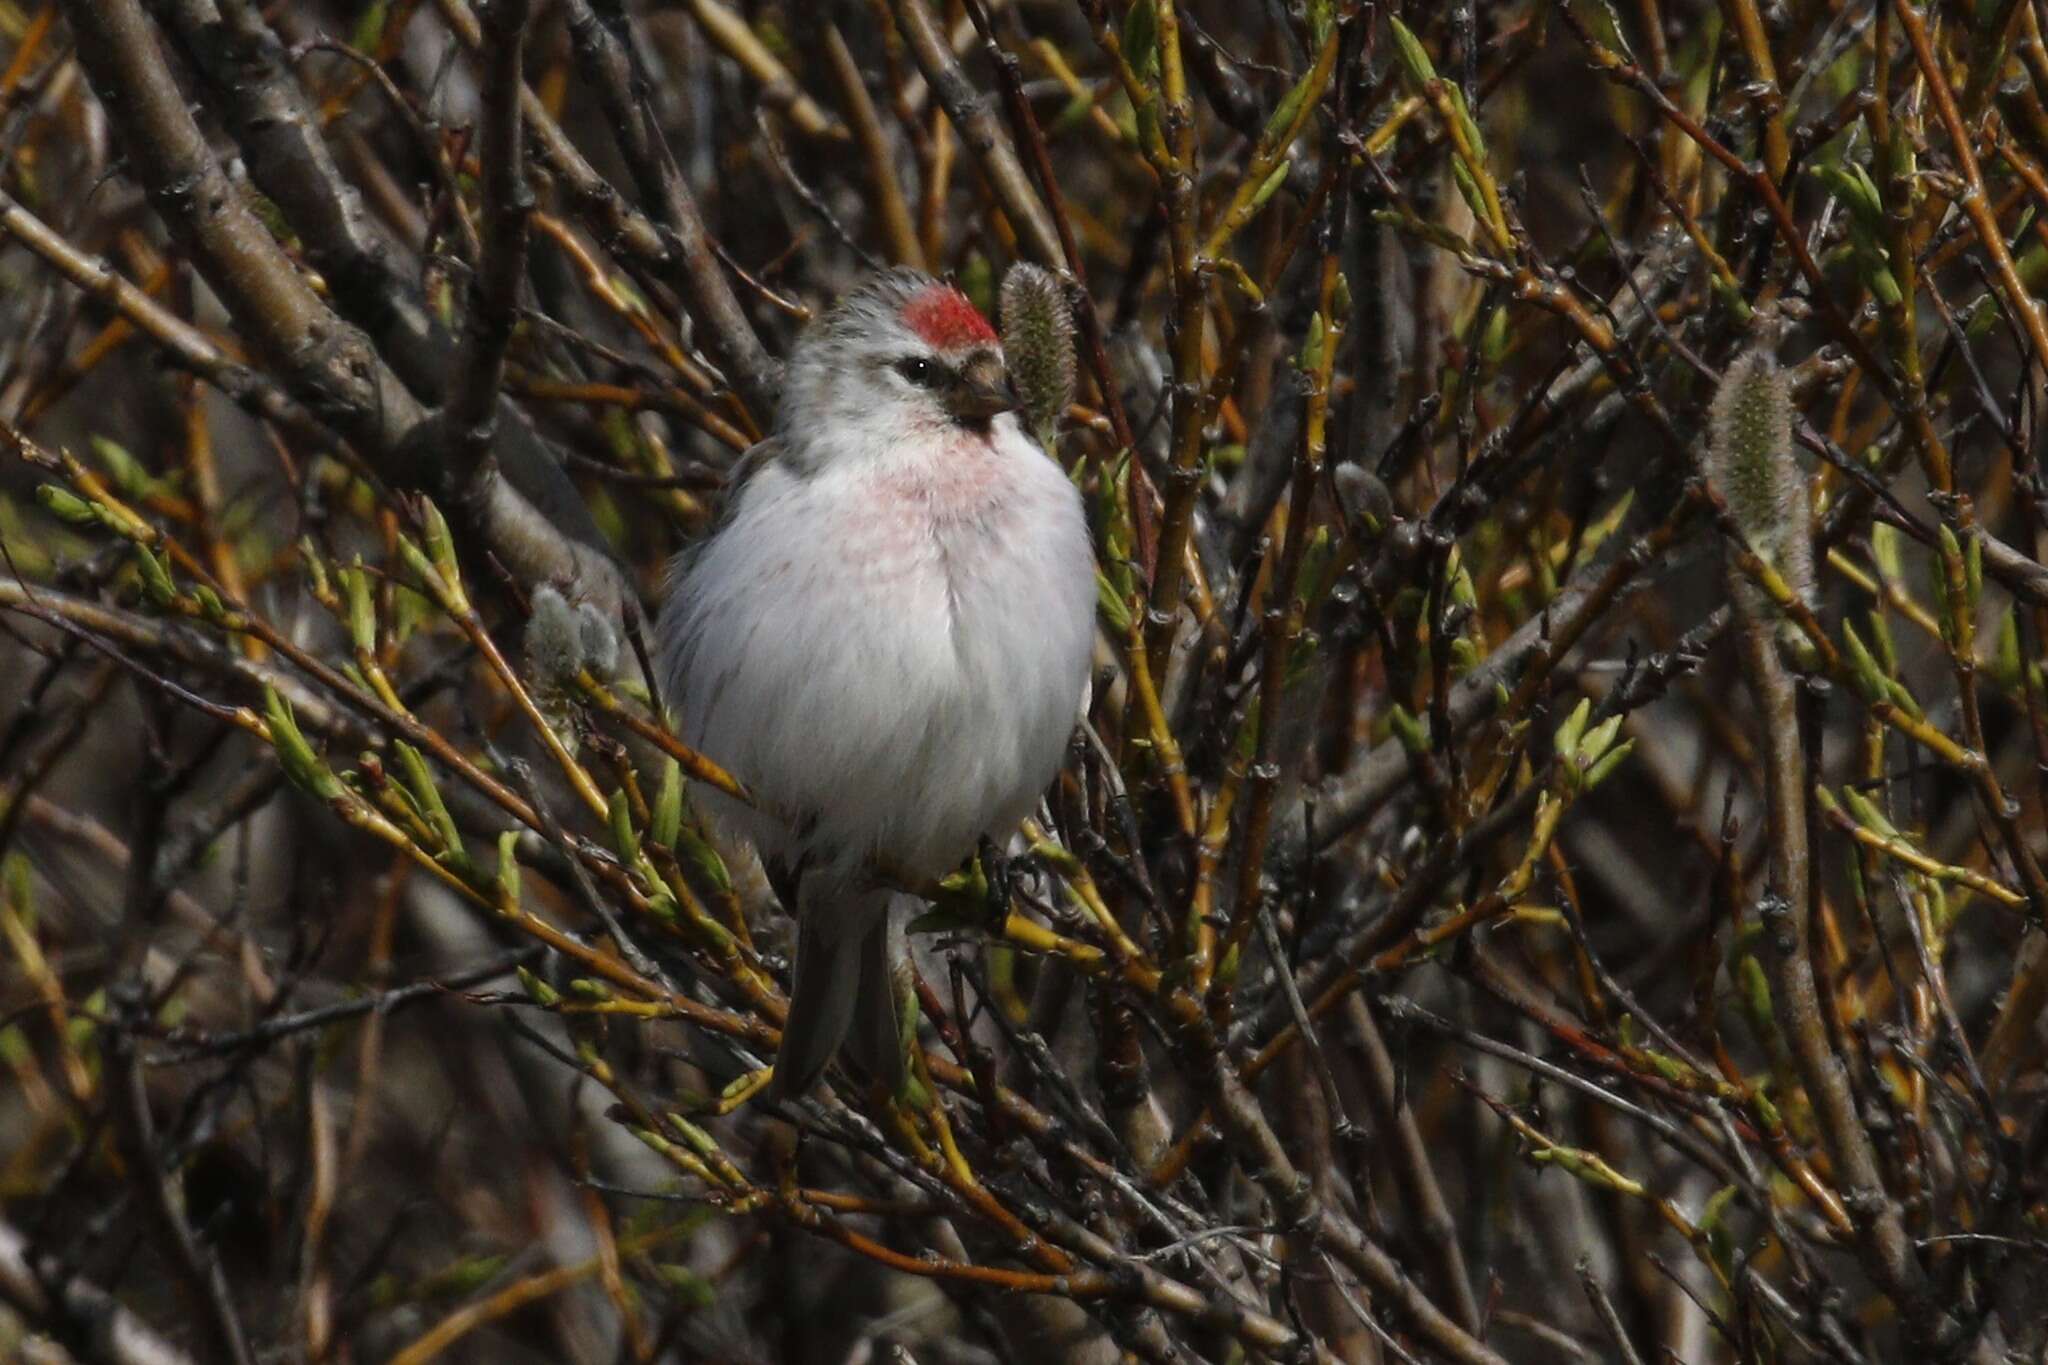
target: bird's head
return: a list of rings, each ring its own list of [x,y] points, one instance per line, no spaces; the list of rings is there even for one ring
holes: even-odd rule
[[[955,286],[906,268],[880,273],[842,299],[801,337],[789,363],[781,412],[782,434],[801,440],[808,433],[795,429],[797,423],[857,424],[872,429],[878,422],[907,435],[986,429],[993,420],[1017,407],[999,339],[991,324]]]

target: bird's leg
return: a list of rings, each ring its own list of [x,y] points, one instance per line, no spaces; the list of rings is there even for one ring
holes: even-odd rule
[[[1010,861],[993,839],[984,834],[979,841],[979,854],[986,886],[986,902],[991,919],[999,930],[1007,919],[1012,897],[1012,873]]]
[[[918,974],[913,962],[907,955],[891,965],[890,979],[902,1064],[900,1079],[889,1099],[910,1109],[925,1109],[933,1100],[919,1072],[918,1033],[922,1010],[918,992]]]

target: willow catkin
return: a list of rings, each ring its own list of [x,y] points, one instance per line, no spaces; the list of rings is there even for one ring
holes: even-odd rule
[[[1075,396],[1076,368],[1072,317],[1062,285],[1053,274],[1037,266],[1022,262],[1010,268],[1000,288],[1000,313],[1003,345],[1011,382],[1017,393],[1026,429],[1050,451],[1060,418]]]
[[[1795,416],[1788,375],[1768,352],[1757,348],[1731,362],[1709,409],[1708,474],[1753,552],[1781,576],[1798,600],[1812,605],[1816,586],[1806,479],[1796,454],[1793,435]],[[1738,573],[1738,592],[1754,591]]]
[[[553,585],[543,584],[534,591],[523,639],[528,687],[539,710],[573,751],[577,745],[571,700],[577,676],[586,669],[602,679],[614,675],[618,661],[618,640],[605,615],[590,602],[572,603]]]

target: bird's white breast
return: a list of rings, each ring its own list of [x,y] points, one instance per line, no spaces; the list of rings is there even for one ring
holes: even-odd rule
[[[988,432],[833,458],[807,477],[773,464],[749,480],[730,519],[692,561],[669,636],[670,696],[684,737],[751,785],[768,807],[810,823],[800,842],[831,858],[880,854],[909,871],[936,876],[952,869],[983,833],[1003,837],[1029,811],[1056,771],[1084,691],[1093,634],[1093,563],[1079,496],[1058,469],[1003,416]],[[766,853],[795,853],[787,822],[738,817]]]

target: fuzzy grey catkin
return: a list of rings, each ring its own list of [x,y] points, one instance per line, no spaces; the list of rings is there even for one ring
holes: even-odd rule
[[[529,679],[536,688],[559,690],[583,668],[585,644],[581,622],[574,608],[560,591],[551,585],[542,585],[535,590],[531,600],[531,611],[523,639]]]
[[[1000,315],[1005,358],[1027,430],[1050,451],[1058,423],[1075,394],[1076,366],[1072,317],[1062,284],[1052,273],[1029,263],[1018,263],[1006,273],[1000,292]]]
[[[534,591],[523,639],[528,690],[538,710],[554,732],[573,753],[578,745],[573,709],[569,701],[576,675],[586,666],[586,623],[576,607],[554,586],[543,584]]]
[[[1356,526],[1370,536],[1378,536],[1392,523],[1392,498],[1386,485],[1375,473],[1358,465],[1344,464],[1337,468],[1333,477],[1338,497],[1346,514]]]
[[[1755,348],[1731,362],[1709,408],[1708,474],[1751,548],[1783,578],[1796,596],[1811,606],[1815,598],[1815,576],[1806,478],[1794,449],[1795,414],[1788,375],[1767,351]]]
[[[559,588],[544,583],[533,593],[530,615],[523,640],[530,681],[537,687],[565,690],[585,668],[601,679],[613,676],[617,669],[619,636],[597,605],[583,600],[572,604]]]

